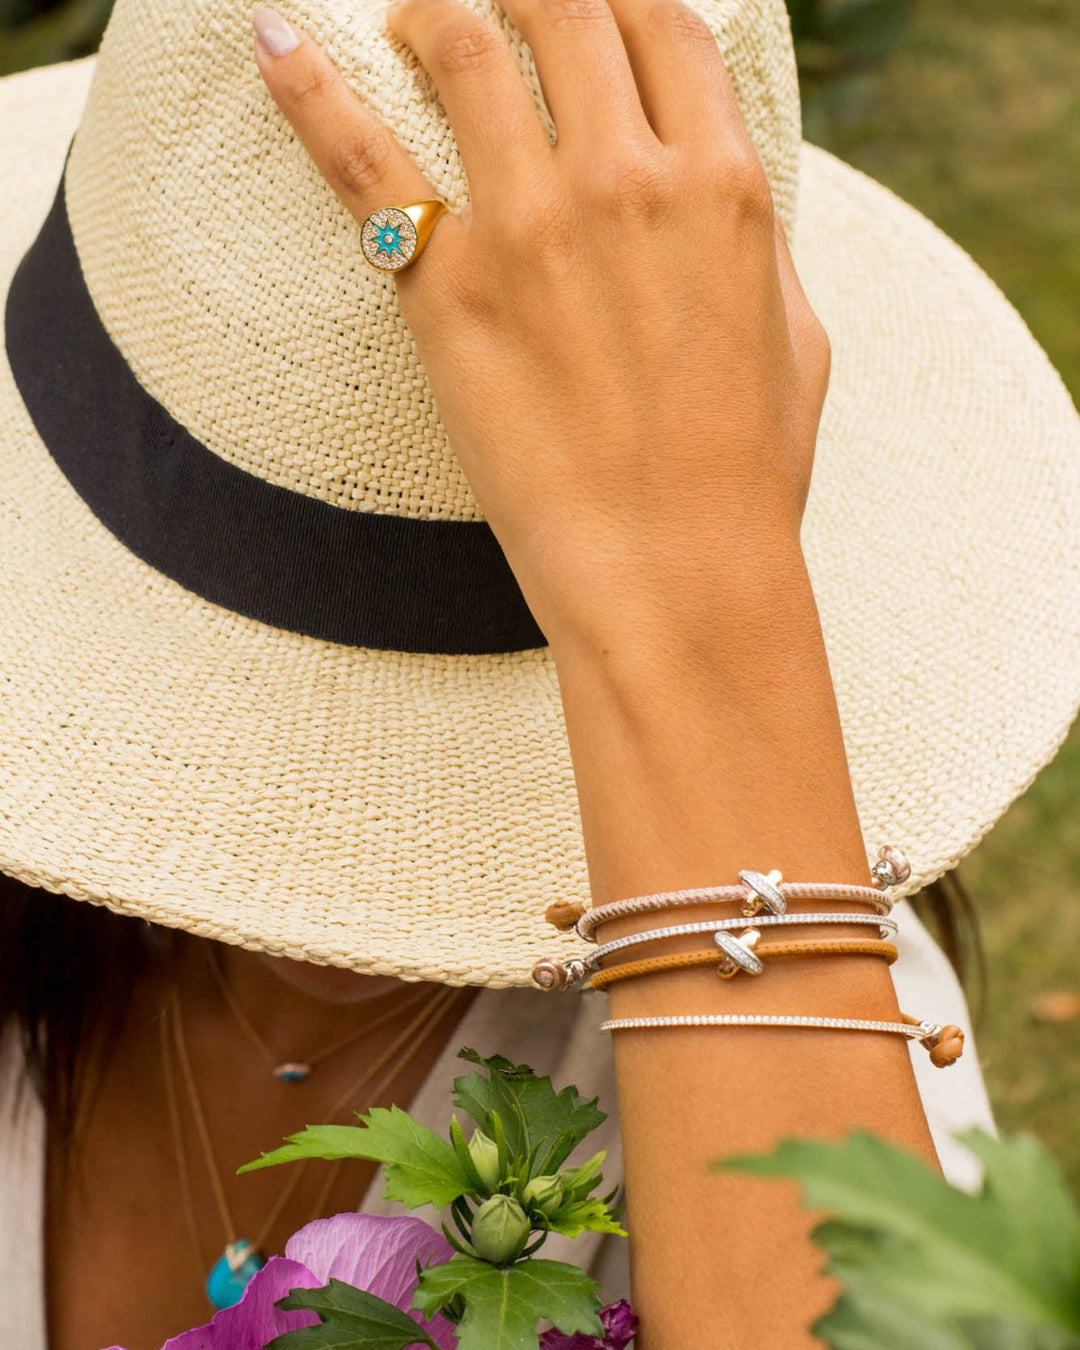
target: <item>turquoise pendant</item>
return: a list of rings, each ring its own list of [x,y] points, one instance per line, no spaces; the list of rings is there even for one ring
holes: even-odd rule
[[[306,1081],[311,1073],[311,1065],[303,1062],[293,1062],[289,1061],[278,1065],[273,1070],[273,1074],[279,1081],[292,1082],[299,1082]]]
[[[211,1270],[207,1278],[206,1287],[207,1295],[215,1308],[221,1310],[234,1305],[240,1300],[246,1287],[257,1271],[263,1267],[265,1260],[247,1239],[237,1239],[226,1247],[224,1253]]]

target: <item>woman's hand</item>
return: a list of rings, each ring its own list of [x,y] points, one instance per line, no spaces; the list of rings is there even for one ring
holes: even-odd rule
[[[716,607],[718,578],[761,547],[796,553],[829,366],[829,343],[798,282],[765,178],[712,33],[697,14],[677,0],[512,0],[504,6],[531,46],[559,140],[551,146],[503,34],[495,24],[456,0],[404,0],[386,11],[390,34],[412,48],[433,78],[457,140],[471,191],[465,211],[441,217],[422,256],[395,277],[399,297],[455,452],[548,641],[616,634],[630,614],[639,630],[647,614],[692,631]],[[360,223],[377,207],[438,195],[408,154],[346,84],[327,55],[299,29],[297,46],[277,57],[256,42],[257,63],[271,93],[324,176]]]

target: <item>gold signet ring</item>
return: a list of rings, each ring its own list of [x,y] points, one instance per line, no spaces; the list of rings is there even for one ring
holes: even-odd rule
[[[438,219],[448,208],[446,203],[437,199],[425,200],[377,209],[364,220],[361,229],[361,245],[365,257],[371,265],[383,271],[400,271],[415,261],[422,251]]]

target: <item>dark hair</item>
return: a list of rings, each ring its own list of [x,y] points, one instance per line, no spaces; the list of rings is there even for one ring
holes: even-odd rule
[[[162,932],[144,920],[119,915],[106,908],[42,890],[0,873],[0,1031],[13,1032],[21,1045],[25,1071],[16,1095],[16,1109],[29,1089],[45,1107],[50,1129],[62,1141],[70,1142],[75,1130],[77,1108],[85,1077],[96,1056],[113,1040],[124,1020],[132,987],[163,951]]]
[[[0,873],[0,1032],[12,1025],[23,1047],[26,1075],[22,1086],[37,1093],[57,1139],[71,1142],[86,1068],[113,1039],[125,1017],[129,993],[142,975],[171,948],[172,933],[140,919],[119,915],[103,907],[40,890]],[[969,989],[970,955],[974,956],[982,996],[977,1016],[981,1018],[986,986],[985,958],[976,916],[968,894],[956,874],[948,874],[912,898],[918,914],[934,929],[964,988]]]

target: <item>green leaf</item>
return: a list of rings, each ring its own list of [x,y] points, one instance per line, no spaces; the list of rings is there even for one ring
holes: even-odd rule
[[[585,1231],[603,1232],[625,1237],[627,1233],[622,1228],[603,1200],[595,1197],[565,1203],[547,1218],[547,1225],[550,1230],[574,1239]]]
[[[923,1314],[917,1304],[897,1302],[858,1277],[844,1292],[832,1310],[813,1325],[813,1332],[834,1350],[1076,1350],[1080,1342],[1064,1333],[1041,1331],[1018,1324],[1015,1320],[996,1318],[960,1319],[952,1324]]]
[[[571,1199],[582,1199],[603,1181],[601,1169],[606,1159],[607,1151],[601,1150],[581,1166],[564,1169],[561,1174],[566,1195]]]
[[[458,1350],[536,1350],[538,1322],[545,1317],[566,1334],[602,1335],[602,1328],[597,1313],[602,1301],[595,1280],[568,1264],[540,1259],[528,1259],[504,1268],[458,1255],[449,1262],[423,1271],[413,1305],[425,1316],[432,1316],[459,1295],[464,1301],[464,1312],[457,1325]]]
[[[570,1154],[583,1137],[574,1126],[570,1125],[559,1130],[548,1138],[541,1138],[535,1145],[529,1168],[529,1176],[547,1175],[557,1172]]]
[[[896,1283],[891,1279],[898,1254],[896,1239],[840,1221],[830,1221],[815,1228],[813,1238],[830,1253],[826,1268],[846,1285],[843,1293],[833,1309],[815,1324],[813,1331],[835,1350],[1062,1350],[1080,1344],[1065,1333],[1041,1331],[1003,1318],[965,1318],[943,1321],[914,1300],[902,1274]]]
[[[468,1184],[468,1193],[484,1196],[488,1195],[488,1190],[479,1174],[469,1151],[469,1147],[456,1116],[452,1116],[449,1129],[450,1141],[464,1176]]]
[[[1022,1221],[1024,1227],[1023,1246],[1036,1249],[1030,1254],[1041,1264],[1045,1264],[1054,1279],[1067,1287],[1071,1281],[1074,1294],[1080,1294],[1080,1209],[1068,1192],[1062,1173],[1053,1157],[1033,1135],[1020,1133],[1003,1142],[977,1129],[958,1136],[983,1161],[985,1172],[984,1191],[1014,1223]],[[1078,1297],[1074,1310],[1080,1317],[1080,1301]],[[1080,1324],[1070,1329],[1080,1332]]]
[[[308,1310],[317,1313],[322,1320],[321,1326],[298,1329],[284,1334],[269,1343],[265,1350],[404,1350],[408,1347],[421,1346],[438,1348],[435,1343],[411,1317],[390,1303],[333,1278],[326,1286],[316,1289],[295,1289],[274,1305],[284,1310]]]
[[[492,1116],[501,1120],[511,1154],[518,1163],[527,1161],[539,1145],[543,1145],[539,1174],[557,1170],[577,1144],[606,1120],[606,1114],[598,1109],[598,1097],[587,1101],[573,1085],[556,1093],[550,1078],[537,1076],[528,1065],[515,1065],[500,1055],[487,1058],[470,1049],[463,1049],[458,1056],[482,1067],[487,1073],[463,1075],[455,1080],[455,1103],[494,1138]]]
[[[1080,1216],[1050,1155],[1029,1135],[1003,1141],[974,1130],[960,1137],[984,1162],[985,1178],[981,1193],[973,1196],[951,1186],[910,1151],[863,1132],[853,1132],[842,1142],[784,1141],[769,1155],[730,1157],[713,1165],[756,1174],[789,1177],[802,1184],[805,1203],[835,1216],[812,1234],[829,1253],[828,1267],[849,1290],[847,1306],[839,1307],[842,1332],[829,1325],[834,1345],[857,1347],[858,1315],[885,1323],[892,1310],[917,1311],[931,1325],[959,1333],[962,1319],[999,1319],[1075,1337],[1080,1333]],[[927,1340],[903,1340],[901,1330],[876,1333],[883,1348],[925,1346]]]
[[[441,1226],[442,1233],[455,1251],[463,1255],[473,1258],[477,1257],[476,1251],[465,1238],[454,1233],[444,1221]]]
[[[352,1157],[365,1158],[366,1154],[360,1150],[365,1131],[358,1126],[330,1125],[307,1126],[296,1134],[286,1137],[287,1143],[274,1150],[262,1154],[259,1159],[246,1163],[237,1169],[237,1175],[248,1172],[293,1161],[315,1158],[332,1160]]]
[[[990,1319],[962,1319],[960,1324],[975,1350],[1080,1350],[1080,1339],[1065,1333],[1019,1327],[1014,1322],[996,1318]]]
[[[511,1152],[504,1125],[501,1117],[493,1113],[489,1115],[488,1123],[490,1131],[490,1136],[496,1144],[498,1153],[500,1175],[506,1180],[509,1176]]]
[[[828,1314],[813,1325],[813,1334],[834,1350],[973,1350],[972,1343],[956,1328],[943,1327],[940,1321],[925,1319],[917,1310],[900,1307],[891,1299],[879,1299],[872,1292],[862,1297],[847,1290]]]
[[[374,1108],[362,1118],[362,1127],[310,1126],[296,1135],[288,1136],[286,1145],[238,1169],[242,1172],[303,1158],[361,1158],[386,1164],[385,1197],[415,1208],[429,1203],[441,1209],[471,1188],[451,1143],[398,1107],[387,1108]]]

